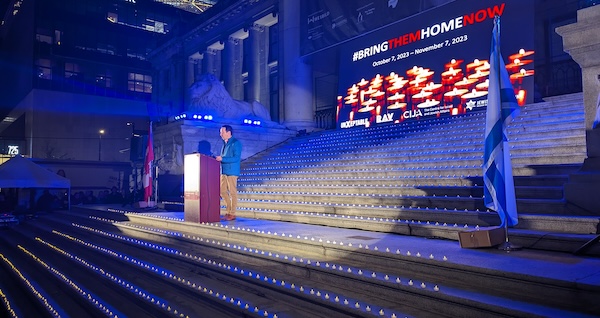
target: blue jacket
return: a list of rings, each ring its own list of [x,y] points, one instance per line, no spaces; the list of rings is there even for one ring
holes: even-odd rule
[[[240,141],[233,137],[231,137],[227,143],[224,142],[221,152],[222,161],[221,162],[221,173],[225,175],[238,176],[240,175],[241,154],[242,150],[242,145]]]

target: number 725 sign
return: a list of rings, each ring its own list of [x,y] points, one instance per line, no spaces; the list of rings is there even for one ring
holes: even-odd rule
[[[19,146],[15,145],[9,145],[8,148],[8,155],[18,155],[19,153]]]

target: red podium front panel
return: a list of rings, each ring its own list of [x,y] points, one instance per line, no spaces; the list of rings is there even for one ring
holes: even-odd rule
[[[197,223],[206,222],[220,222],[220,163],[211,157],[200,154],[189,154],[184,156],[184,220],[187,222],[193,222]]]

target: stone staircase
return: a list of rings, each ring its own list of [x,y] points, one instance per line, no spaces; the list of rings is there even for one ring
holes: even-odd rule
[[[244,161],[239,184],[241,201],[236,222],[200,223],[184,222],[182,211],[125,211],[121,206],[107,207],[74,206],[72,210],[41,215],[0,233],[0,312],[8,317],[324,317],[597,317],[600,312],[599,247],[593,246],[582,256],[559,252],[573,252],[598,234],[598,211],[582,211],[563,202],[562,185],[579,167],[584,155],[582,113],[577,114],[582,95],[572,95],[525,107],[521,116],[510,128],[516,188],[520,213],[518,227],[509,230],[510,241],[527,248],[510,254],[496,249],[462,249],[457,242],[459,232],[498,223],[498,215],[483,208],[481,197],[481,143],[484,117],[482,113],[363,130],[327,131],[299,137]]]
[[[461,249],[456,242],[318,226],[241,218],[233,222],[201,223],[184,222],[181,212],[128,212],[120,208],[75,206],[71,211],[57,212],[26,221],[0,234],[0,313],[4,309],[8,317],[263,317],[271,318],[300,317],[547,317],[596,317],[600,310],[597,300],[600,294],[597,277],[600,264],[597,259],[540,251],[524,251],[509,253],[497,250],[477,250]]]
[[[280,146],[243,161],[242,174],[238,180],[239,196],[238,215],[261,219],[279,220],[416,235],[423,235],[458,240],[458,232],[479,227],[500,224],[496,213],[487,209],[483,203],[482,156],[486,112],[476,112],[461,116],[440,118],[365,129],[325,131],[296,138]],[[508,234],[511,240],[528,247],[572,252],[598,234],[600,208],[596,211],[585,211],[564,201],[563,186],[570,174],[578,170],[586,155],[585,137],[581,94],[572,94],[525,106],[508,129],[520,224]],[[568,237],[561,243],[543,244],[549,233]],[[373,221],[367,225],[363,220]]]

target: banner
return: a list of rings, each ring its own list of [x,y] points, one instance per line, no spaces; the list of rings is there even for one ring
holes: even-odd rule
[[[490,68],[489,57],[490,30],[495,16],[501,16],[507,27],[504,33],[510,35],[502,48],[511,61],[506,66],[520,106],[533,101],[533,2],[512,0],[498,1],[482,1],[457,0],[411,17],[359,37],[340,46],[340,59],[336,119],[338,128],[369,127],[377,125],[401,123],[407,121],[465,114],[469,112],[486,110]]]

